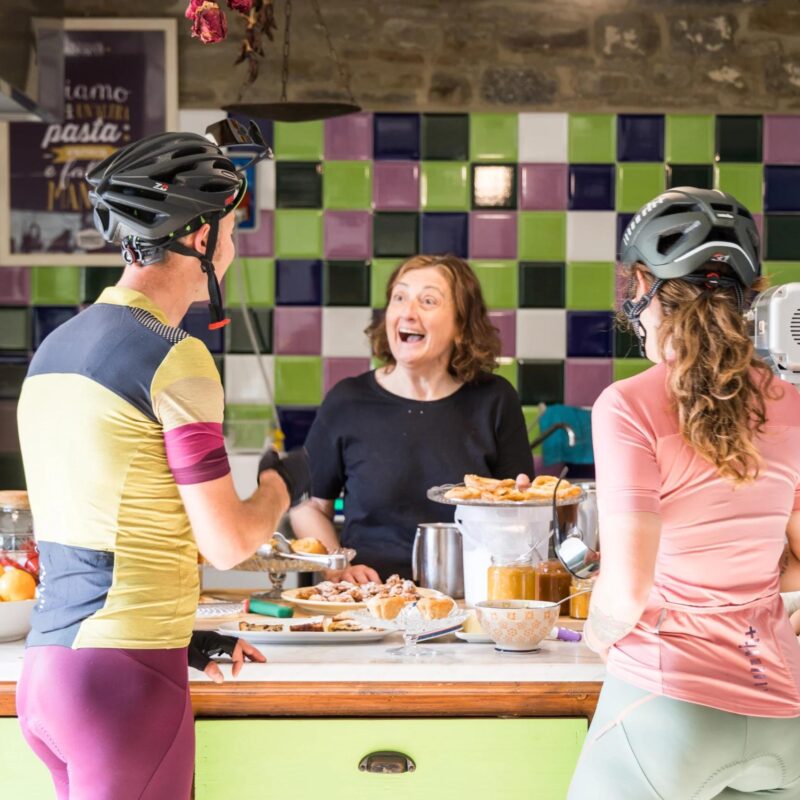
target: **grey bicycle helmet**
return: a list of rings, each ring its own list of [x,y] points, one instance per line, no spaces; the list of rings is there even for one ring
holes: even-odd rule
[[[639,341],[641,356],[646,355],[646,332],[639,318],[666,280],[677,280],[704,286],[707,291],[718,288],[733,289],[740,309],[744,310],[744,290],[750,288],[760,276],[759,237],[755,222],[749,211],[731,195],[718,190],[678,187],[669,190],[643,206],[630,221],[622,237],[620,259],[627,266],[640,261],[651,271],[655,279],[647,291],[638,301],[628,300],[623,304],[623,311]]]
[[[641,261],[657,278],[666,279],[682,278],[699,270],[710,261],[726,263],[745,287],[750,287],[760,274],[759,235],[753,218],[749,211],[731,195],[721,191],[679,186],[669,190],[643,206],[632,218],[622,237],[621,260],[628,265]]]

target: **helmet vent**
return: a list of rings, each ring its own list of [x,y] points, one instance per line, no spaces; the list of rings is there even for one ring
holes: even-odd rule
[[[674,203],[662,211],[658,216],[663,217],[690,212],[696,209],[696,205],[688,203]]]
[[[683,233],[679,232],[675,232],[666,235],[659,238],[657,246],[658,252],[662,255],[667,255],[673,248],[683,237]]]
[[[800,345],[800,308],[796,308],[793,314],[790,323],[790,330],[792,338],[796,345]]]
[[[731,213],[735,210],[733,206],[729,204],[723,203],[711,203],[711,207],[716,211],[722,211],[726,212]]]

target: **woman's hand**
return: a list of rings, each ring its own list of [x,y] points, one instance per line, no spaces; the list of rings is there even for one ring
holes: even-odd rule
[[[516,487],[518,491],[523,491],[531,487],[531,482],[530,477],[523,473],[521,473],[515,479],[516,483]]]
[[[370,582],[381,583],[380,575],[373,569],[365,565],[352,565],[344,570],[339,571],[333,570],[326,570],[324,573],[326,580],[335,582],[342,581],[348,581],[352,583],[361,584]]]
[[[246,660],[262,663],[265,663],[267,659],[258,649],[248,642],[239,638],[232,655],[232,677],[236,677],[240,672]],[[205,667],[204,672],[210,679],[216,683],[224,683],[224,677],[220,668],[216,662],[212,661]]]

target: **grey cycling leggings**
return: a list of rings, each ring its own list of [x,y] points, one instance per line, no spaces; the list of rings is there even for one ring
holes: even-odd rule
[[[800,799],[800,718],[768,718],[739,715],[650,693],[608,675],[568,793],[568,800],[740,800],[751,798]]]

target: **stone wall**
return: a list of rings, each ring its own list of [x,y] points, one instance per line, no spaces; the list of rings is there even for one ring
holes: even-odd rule
[[[349,68],[355,97],[368,110],[452,111],[457,110],[504,110],[757,112],[800,110],[800,4],[795,0],[697,0],[688,3],[669,0],[345,0],[320,0],[333,40]],[[214,107],[237,100],[245,68],[233,66],[243,23],[232,15],[228,42],[206,47],[190,38],[188,22],[182,18],[184,0],[65,0],[66,13],[71,16],[174,16],[180,19],[181,107]],[[290,100],[339,99],[334,68],[309,0],[294,0]],[[259,82],[245,95],[248,100],[270,101],[279,98],[280,39],[269,47]],[[276,0],[281,37],[284,0]]]

